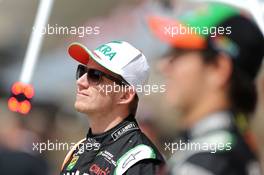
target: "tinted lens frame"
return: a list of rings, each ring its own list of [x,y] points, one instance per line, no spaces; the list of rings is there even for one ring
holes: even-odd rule
[[[97,85],[101,83],[100,82],[102,81],[103,72],[100,71],[95,69],[88,69],[87,67],[87,77],[89,84],[93,84]]]
[[[76,72],[76,80],[77,80],[81,77],[86,73],[87,73],[86,67],[82,65],[78,65]]]
[[[101,83],[102,79],[103,76],[114,82],[119,85],[129,85],[128,81],[127,83],[123,78],[118,78],[105,73],[99,70],[91,68],[86,67],[88,66],[83,65],[79,64],[81,65],[78,65],[76,73],[76,80],[77,80],[81,77],[86,73],[87,73],[87,79],[90,85],[91,84],[97,85]]]

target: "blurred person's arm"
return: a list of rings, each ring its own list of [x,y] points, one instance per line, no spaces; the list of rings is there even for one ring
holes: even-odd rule
[[[48,175],[49,173],[48,165],[45,161],[38,157],[33,156],[23,152],[14,151],[10,151],[2,149],[0,151],[0,164],[1,174],[6,175]]]
[[[127,170],[126,175],[160,175],[164,174],[164,164],[159,164],[161,163],[154,160],[148,159],[147,160],[143,160],[139,162]]]

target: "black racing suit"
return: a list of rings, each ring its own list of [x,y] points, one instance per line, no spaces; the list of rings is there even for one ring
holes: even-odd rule
[[[72,151],[69,152],[65,159],[60,175],[110,175],[114,174],[119,175],[125,174],[130,175],[150,175],[159,174],[164,164],[164,159],[157,149],[145,135],[140,130],[136,121],[132,115],[129,115],[125,120],[113,128],[102,134],[95,135],[91,133],[91,128],[89,131],[86,138],[79,142]]]
[[[210,115],[200,121],[192,128],[187,131],[177,143],[179,147],[181,142],[182,149],[177,148],[178,150],[170,160],[169,163],[170,174],[177,175],[252,175],[250,174],[260,175],[261,173],[260,167],[256,157],[249,145],[242,135],[237,126],[237,122],[234,121],[235,117],[234,113],[227,111],[219,112]],[[175,143],[174,147],[176,148]]]

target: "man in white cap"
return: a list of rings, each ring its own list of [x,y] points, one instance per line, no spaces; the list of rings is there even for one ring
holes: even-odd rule
[[[90,127],[86,138],[77,143],[73,149],[69,152],[64,161],[61,171],[61,175],[71,174],[82,175],[106,175],[113,174],[120,175],[125,174],[129,175],[146,174],[159,174],[164,161],[157,149],[145,135],[141,132],[135,119],[135,115],[139,98],[139,94],[135,91],[135,87],[142,86],[146,83],[149,72],[149,67],[145,57],[140,51],[128,43],[123,41],[113,41],[102,45],[93,51],[89,50],[83,45],[79,43],[74,43],[69,46],[69,53],[71,57],[81,63],[77,69],[77,92],[75,106],[76,110],[87,115],[89,121]]]

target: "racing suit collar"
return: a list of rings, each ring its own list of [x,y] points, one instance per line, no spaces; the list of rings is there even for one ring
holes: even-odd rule
[[[139,128],[134,116],[135,115],[130,114],[121,122],[111,129],[103,133],[99,134],[93,134],[91,130],[91,128],[90,127],[86,137],[87,140],[95,140],[98,142],[103,143],[107,143],[112,142],[117,140],[124,135],[134,130],[138,130]]]
[[[206,117],[195,124],[193,128],[192,128],[188,131],[188,135],[192,138],[194,138],[199,137],[208,133],[212,131],[218,130],[227,129],[231,128],[234,124],[234,115],[231,111],[225,110],[227,111],[220,111],[210,114]]]

